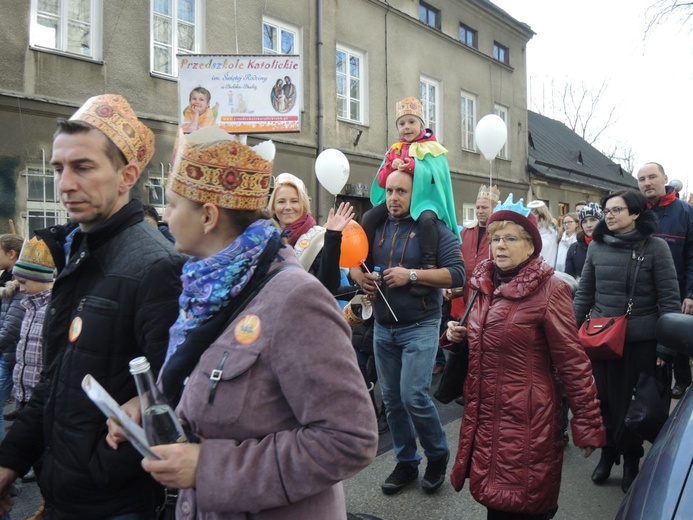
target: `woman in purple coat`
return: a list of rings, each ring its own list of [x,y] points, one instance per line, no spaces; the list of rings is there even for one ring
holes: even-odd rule
[[[169,351],[159,382],[186,429],[191,442],[153,447],[163,460],[143,460],[143,466],[162,485],[179,489],[176,516],[182,519],[347,519],[342,481],[366,467],[375,457],[378,438],[375,414],[354,356],[349,329],[333,297],[314,276],[302,269],[292,249],[282,245],[280,233],[265,213],[274,146],[266,142],[253,149],[205,129],[180,142],[169,184],[165,217],[176,240],[176,249],[191,256],[183,269],[179,319],[170,330]],[[271,155],[258,148],[271,148]]]

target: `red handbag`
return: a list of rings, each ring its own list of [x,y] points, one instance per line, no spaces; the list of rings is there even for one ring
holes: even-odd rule
[[[627,321],[632,309],[635,286],[641,264],[644,259],[644,255],[633,250],[632,259],[637,261],[634,274],[629,292],[625,315],[614,317],[591,318],[591,309],[578,332],[578,337],[589,358],[593,360],[610,360],[622,358],[627,328]]]
[[[579,339],[589,358],[593,360],[612,360],[622,357],[626,332],[628,314],[616,317],[592,318],[588,315],[578,332]]]

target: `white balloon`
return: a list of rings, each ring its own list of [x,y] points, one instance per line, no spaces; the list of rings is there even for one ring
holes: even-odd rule
[[[350,168],[348,160],[342,152],[336,149],[326,149],[320,153],[316,159],[315,166],[315,172],[318,180],[323,187],[333,195],[339,194],[347,182]]]
[[[507,128],[505,123],[497,114],[490,114],[483,117],[478,123],[475,130],[475,141],[478,148],[488,161],[492,161],[497,155],[506,143],[507,137]]]

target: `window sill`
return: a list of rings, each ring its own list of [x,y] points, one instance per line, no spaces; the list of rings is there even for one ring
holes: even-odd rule
[[[337,116],[337,121],[343,123],[351,125],[357,125],[366,128],[370,127],[367,124],[360,121],[343,118]]]
[[[156,78],[170,81],[178,83],[178,77],[169,75],[162,73],[154,71],[150,71],[150,76]]]
[[[30,46],[30,49],[37,52],[46,53],[87,62],[99,65],[103,65],[104,64],[103,60],[81,55],[77,54],[71,53],[57,49],[40,47],[34,46]]]

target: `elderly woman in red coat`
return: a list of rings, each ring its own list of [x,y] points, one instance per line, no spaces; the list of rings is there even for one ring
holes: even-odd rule
[[[453,487],[459,492],[467,478],[473,498],[488,508],[488,519],[550,519],[557,509],[564,446],[558,378],[564,383],[572,412],[572,430],[574,442],[588,456],[606,441],[590,362],[578,341],[570,289],[539,256],[542,243],[538,228],[527,216],[516,211],[521,204],[512,205],[515,210],[507,210],[507,200],[487,221],[493,259],[477,265],[470,284],[478,293],[465,328],[450,322],[446,333],[450,341],[461,341],[467,334],[469,342],[469,372],[465,383],[464,394],[466,404],[460,432],[459,448],[451,476]]]

